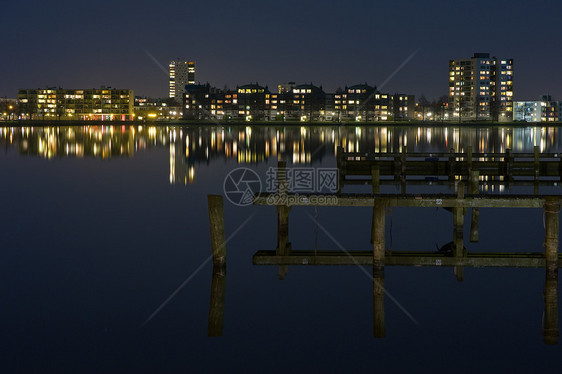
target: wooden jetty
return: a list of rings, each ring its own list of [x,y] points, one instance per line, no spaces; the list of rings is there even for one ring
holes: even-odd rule
[[[543,330],[544,343],[558,344],[558,301],[557,292],[558,268],[562,265],[561,256],[558,251],[559,216],[561,201],[561,195],[540,195],[537,187],[531,195],[499,194],[484,194],[479,188],[481,182],[487,178],[496,178],[517,185],[527,182],[530,176],[533,183],[541,182],[552,183],[544,178],[560,177],[562,163],[558,154],[539,154],[536,148],[534,154],[514,154],[510,152],[503,154],[438,154],[363,155],[347,153],[338,154],[338,164],[341,183],[348,184],[350,175],[370,178],[372,193],[355,194],[338,192],[323,200],[321,206],[372,207],[371,238],[372,250],[294,250],[289,239],[289,220],[291,208],[301,206],[311,206],[313,194],[291,194],[284,179],[286,163],[280,162],[278,166],[279,189],[278,193],[291,197],[272,204],[271,194],[260,193],[254,200],[254,205],[274,205],[277,212],[277,245],[275,250],[260,250],[252,257],[255,265],[278,265],[280,279],[286,276],[289,266],[354,265],[371,265],[373,269],[374,337],[384,337],[386,333],[384,322],[384,267],[389,266],[431,266],[452,267],[457,280],[463,281],[463,267],[524,267],[545,268],[545,314]],[[473,252],[465,249],[463,236],[464,218],[468,208],[471,208],[470,241],[478,241],[479,208],[531,208],[544,210],[545,228],[544,251],[520,253],[502,252]],[[385,249],[385,210],[390,207],[449,208],[453,214],[453,240],[448,253],[431,251],[392,251],[391,255],[387,255]],[[400,193],[380,193],[381,180],[389,176],[406,186],[412,181],[410,177],[446,177],[448,182],[455,181],[457,190],[456,194],[428,194],[406,193],[404,187]],[[217,244],[213,244],[213,262],[220,264],[225,253],[214,250]],[[211,236],[222,234],[211,225]],[[209,204],[210,216],[218,211],[211,206],[211,198]],[[220,239],[213,239],[211,243],[219,243]]]
[[[562,179],[562,153],[541,153],[538,147],[534,147],[534,153],[514,153],[509,149],[504,153],[473,153],[471,147],[467,147],[467,152],[459,153],[451,149],[449,153],[407,153],[406,147],[399,153],[373,153],[345,152],[343,147],[338,147],[337,156],[337,164],[339,171],[339,186],[343,188],[346,185],[373,183],[384,185],[394,184],[425,185],[429,182],[433,184],[444,184],[460,180],[469,181],[473,172],[478,172],[480,180],[488,185],[505,185],[509,186],[516,182],[520,186],[537,186],[536,195],[540,186],[557,186]]]

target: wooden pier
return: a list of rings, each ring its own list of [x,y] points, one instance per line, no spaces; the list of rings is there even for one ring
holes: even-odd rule
[[[544,341],[548,344],[557,344],[559,331],[557,315],[558,311],[557,285],[558,269],[562,264],[562,258],[559,252],[559,216],[561,201],[561,195],[540,195],[536,184],[540,182],[547,184],[555,182],[543,178],[560,178],[561,162],[558,154],[541,155],[536,148],[534,154],[471,154],[460,154],[452,153],[446,156],[441,154],[392,155],[378,156],[343,153],[338,155],[340,178],[344,185],[349,182],[348,176],[364,176],[372,185],[372,193],[343,193],[341,189],[323,200],[322,206],[360,207],[373,207],[370,239],[372,249],[344,250],[293,250],[289,236],[289,221],[291,208],[301,206],[311,206],[312,194],[293,194],[288,191],[283,179],[285,163],[279,163],[278,177],[280,182],[279,193],[290,198],[274,204],[277,212],[277,245],[275,250],[259,250],[253,257],[254,265],[279,265],[279,278],[283,279],[287,275],[289,266],[371,265],[373,269],[373,325],[375,337],[384,337],[386,333],[384,322],[384,302],[385,296],[384,270],[386,266],[427,266],[452,267],[458,281],[464,281],[463,268],[468,267],[489,267],[544,268],[546,273],[545,284],[545,314],[543,332]],[[479,218],[481,208],[526,208],[543,209],[545,217],[545,229],[544,250],[521,253],[489,251],[476,253],[466,249],[463,234],[464,220],[467,210],[471,208],[470,231],[470,242],[479,241]],[[446,208],[453,212],[452,239],[448,252],[442,252],[413,250],[393,251],[387,255],[385,244],[386,209],[395,207]],[[456,194],[429,194],[407,193],[405,187],[398,193],[380,193],[381,183],[388,175],[405,186],[412,184],[410,177],[447,177],[446,182],[455,181]],[[516,186],[530,182],[535,184],[534,194],[523,195],[513,194],[484,194],[479,187],[481,182],[487,178],[507,181]],[[271,194],[262,193],[255,197],[254,205],[272,205]],[[215,261],[220,262],[220,253]],[[221,242],[217,239],[211,243]]]
[[[339,184],[342,189],[346,185],[373,183],[384,185],[398,185],[407,183],[409,185],[445,184],[455,181],[470,181],[472,173],[477,172],[480,180],[488,185],[504,185],[509,186],[515,184],[523,186],[544,186],[557,186],[562,179],[562,154],[556,153],[540,153],[539,147],[534,147],[534,153],[514,153],[509,149],[504,153],[473,153],[470,146],[465,153],[458,153],[451,149],[449,153],[407,153],[406,148],[400,153],[371,153],[345,152],[343,147],[338,147],[337,156],[337,164],[339,171]]]

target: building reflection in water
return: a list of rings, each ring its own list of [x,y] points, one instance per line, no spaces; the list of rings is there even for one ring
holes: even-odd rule
[[[112,126],[0,127],[0,145],[6,149],[15,147],[21,155],[39,156],[47,159],[65,157],[94,157],[103,159],[113,157],[133,157],[135,153],[154,147],[169,148],[169,180],[171,184],[186,185],[195,181],[198,166],[208,166],[210,162],[217,159],[232,160],[240,164],[256,164],[279,158],[297,164],[313,164],[333,155],[341,144],[347,152],[400,152],[405,148],[410,152],[444,152],[452,149],[457,152],[466,152],[465,145],[472,144],[475,152],[505,152],[508,148],[515,152],[531,152],[534,146],[540,147],[540,152],[557,152],[562,143],[561,134],[557,127],[503,127],[483,128],[453,126],[428,128],[399,126],[377,127],[335,126],[248,126],[244,125],[222,126]]]

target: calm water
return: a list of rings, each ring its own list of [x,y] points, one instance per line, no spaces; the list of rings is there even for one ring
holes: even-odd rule
[[[561,345],[545,345],[542,334],[544,305],[545,270],[540,268],[464,268],[464,281],[458,282],[451,267],[387,267],[385,274],[385,314],[386,338],[373,338],[373,286],[370,269],[354,266],[290,267],[284,280],[279,280],[277,266],[252,266],[252,257],[257,250],[275,250],[277,237],[276,209],[262,206],[240,207],[224,201],[228,259],[222,337],[207,337],[212,273],[207,194],[223,194],[224,177],[240,165],[255,170],[263,181],[278,159],[287,161],[289,167],[336,168],[335,148],[341,143],[349,152],[401,152],[447,152],[450,148],[460,152],[471,146],[475,152],[532,152],[535,145],[543,152],[562,153],[562,133],[558,128],[352,127],[84,127],[0,128],[0,296],[1,372],[300,372],[385,371],[538,372],[562,370]],[[297,207],[292,209],[289,231],[293,249],[335,249],[370,250],[371,208]],[[544,239],[543,212],[539,209],[480,209],[480,242],[465,244],[469,251],[542,252]],[[397,208],[387,212],[386,238],[388,250],[431,251],[452,240],[452,214],[442,209]],[[497,188],[497,192],[533,193],[533,188]],[[542,187],[540,192],[560,194],[560,186]],[[465,238],[469,238],[469,225],[465,225]],[[331,234],[326,234],[310,216]],[[431,192],[435,187],[418,187]]]

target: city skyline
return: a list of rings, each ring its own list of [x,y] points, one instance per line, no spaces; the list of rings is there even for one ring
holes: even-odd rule
[[[167,97],[168,82],[162,67],[166,70],[168,61],[176,56],[186,56],[197,63],[197,81],[220,87],[258,81],[271,87],[288,81],[321,83],[326,91],[363,81],[379,86],[412,54],[411,60],[383,87],[388,92],[408,92],[434,99],[447,94],[447,63],[449,59],[463,58],[475,52],[490,52],[497,56],[508,56],[516,61],[515,100],[534,99],[544,94],[562,98],[562,78],[555,72],[562,53],[553,47],[546,36],[556,33],[556,14],[560,14],[561,4],[542,1],[532,6],[545,5],[549,12],[530,12],[528,3],[521,1],[487,3],[479,1],[464,7],[442,1],[405,3],[401,6],[379,3],[293,2],[250,2],[205,4],[172,1],[165,7],[148,7],[142,2],[116,2],[108,13],[99,3],[80,5],[81,17],[69,17],[65,11],[72,3],[63,1],[48,5],[32,1],[25,4],[8,3],[0,17],[0,32],[8,37],[3,40],[4,50],[9,51],[0,62],[1,79],[0,96],[13,97],[17,89],[52,86],[73,87],[98,87],[102,85],[131,88],[140,96]]]

